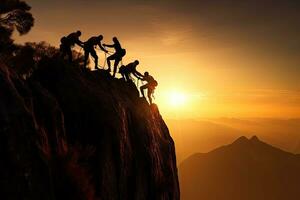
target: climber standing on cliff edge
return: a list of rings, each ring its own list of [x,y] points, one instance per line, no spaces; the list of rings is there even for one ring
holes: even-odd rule
[[[117,68],[119,63],[126,54],[126,50],[122,48],[120,43],[117,38],[118,37],[113,37],[113,45],[103,44],[104,47],[108,47],[113,48],[115,49],[115,53],[107,58],[108,70],[110,73],[111,69],[111,61],[113,60],[115,61],[114,64],[113,76],[114,78],[117,71]]]
[[[108,53],[108,51],[102,46],[101,41],[103,40],[103,36],[102,35],[98,35],[100,36],[91,37],[88,41],[84,42],[84,67],[86,67],[89,56],[90,53],[93,58],[94,58],[95,64],[95,69],[99,69],[98,66],[98,57],[94,47],[98,45],[103,52]]]
[[[148,82],[146,84],[140,87],[140,91],[141,91],[143,97],[145,98],[144,90],[147,89],[147,94],[149,101],[150,104],[152,104],[152,97],[154,93],[154,91],[156,87],[158,84],[158,83],[151,75],[150,76],[148,72],[145,72],[143,78],[140,79],[140,80]]]
[[[71,63],[73,59],[72,56],[72,47],[76,44],[81,47],[83,47],[83,43],[79,38],[81,35],[81,31],[79,31],[71,33],[67,36],[62,37],[60,41],[61,41],[60,48],[62,58],[64,58],[67,54],[69,62]]]

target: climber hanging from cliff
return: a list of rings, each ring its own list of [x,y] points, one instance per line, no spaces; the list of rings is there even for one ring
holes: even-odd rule
[[[136,68],[139,64],[139,61],[137,60],[133,61],[135,62],[129,63],[129,64],[125,66],[126,65],[122,65],[119,70],[120,73],[125,80],[126,81],[128,82],[131,81],[130,75],[132,74],[133,75],[139,79],[143,78],[143,75],[139,72],[136,70]]]
[[[148,82],[144,85],[140,87],[140,91],[141,91],[143,97],[145,98],[144,90],[147,89],[147,94],[150,104],[152,104],[152,96],[154,93],[154,91],[156,87],[158,84],[158,83],[151,75],[150,76],[148,72],[145,72],[143,78],[140,79],[143,81],[145,81]]]
[[[99,69],[98,66],[98,58],[97,54],[95,50],[95,47],[98,45],[103,52],[108,53],[108,51],[102,46],[101,41],[103,40],[103,36],[101,35],[98,36],[92,37],[84,43],[84,67],[86,67],[89,56],[91,53],[91,55],[94,59],[95,65],[95,69]]]
[[[81,31],[79,31],[71,33],[67,36],[62,37],[60,41],[61,41],[60,48],[61,54],[63,58],[67,55],[68,57],[69,62],[72,62],[73,58],[72,57],[72,47],[76,44],[81,47],[83,47],[83,43],[79,38],[81,35]]]
[[[126,54],[126,50],[122,48],[117,38],[118,37],[113,37],[113,45],[103,44],[103,46],[113,48],[115,49],[115,53],[107,58],[108,70],[110,73],[111,69],[111,61],[114,60],[114,65],[113,76],[114,78],[117,71],[117,68],[119,63]]]

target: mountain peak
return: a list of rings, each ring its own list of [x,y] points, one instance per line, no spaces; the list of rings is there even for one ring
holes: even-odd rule
[[[249,141],[247,137],[243,136],[240,137],[233,142],[233,144],[242,144],[250,142]]]
[[[233,145],[236,144],[250,144],[261,142],[258,137],[254,135],[254,137],[253,135],[250,139],[246,138],[248,137],[242,136],[237,139],[232,143]]]
[[[259,138],[255,135],[251,137],[250,141],[253,142],[260,142]]]
[[[249,200],[253,199],[260,200],[264,200],[265,198],[283,200],[287,199],[294,200],[299,199],[300,192],[298,188],[300,176],[299,172],[300,168],[300,157],[291,153],[285,152],[264,142],[259,140],[255,135],[249,139],[243,136],[237,139],[233,144],[221,147],[204,155],[200,154],[191,157],[182,162],[180,166],[180,172],[181,194],[182,199],[186,199],[195,200],[201,197],[206,200],[222,199],[225,200],[241,200],[239,199]]]

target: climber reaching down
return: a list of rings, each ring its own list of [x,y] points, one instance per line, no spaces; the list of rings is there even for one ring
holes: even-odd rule
[[[126,54],[126,50],[122,48],[120,43],[117,38],[118,37],[114,37],[113,40],[114,43],[112,45],[104,44],[103,45],[103,46],[113,48],[115,49],[115,53],[107,58],[108,70],[110,73],[111,69],[111,61],[113,60],[115,61],[114,64],[113,76],[114,78],[117,71],[117,68],[119,63]]]
[[[130,76],[131,74],[138,78],[139,79],[143,78],[143,75],[139,72],[136,70],[136,68],[139,64],[139,61],[137,60],[133,61],[135,62],[130,63],[127,65],[126,66],[122,65],[119,70],[119,72],[120,72],[122,76],[127,82],[131,80]]]
[[[84,67],[86,67],[88,58],[90,53],[93,58],[94,58],[95,62],[95,69],[99,69],[98,66],[98,58],[97,54],[95,50],[95,46],[99,46],[101,50],[107,53],[108,51],[102,46],[101,41],[103,40],[103,36],[102,35],[98,35],[100,36],[92,37],[89,40],[84,43]]]
[[[72,57],[72,47],[76,44],[81,47],[83,47],[83,43],[79,38],[81,35],[81,31],[79,31],[71,33],[67,36],[62,37],[61,40],[60,48],[61,54],[63,58],[67,55],[68,57],[69,62],[72,62],[73,58]]]

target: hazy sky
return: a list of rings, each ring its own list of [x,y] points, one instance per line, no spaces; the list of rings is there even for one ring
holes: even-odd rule
[[[131,0],[127,1],[115,0],[104,1],[100,0],[26,0],[32,7],[32,11],[36,19],[35,26],[29,34],[16,41],[46,41],[57,46],[62,35],[79,29],[83,32],[82,41],[94,35],[103,34],[105,43],[110,43],[113,36],[118,36],[127,52],[125,63],[137,58],[141,62],[140,72],[147,70],[157,78],[159,85],[156,94],[158,103],[165,117],[187,118],[210,117],[280,117],[284,118],[295,117],[300,117],[300,12],[300,1],[292,0],[164,0]],[[169,97],[169,90],[185,94],[187,103],[178,109],[170,106]],[[100,63],[104,62],[101,56]]]

